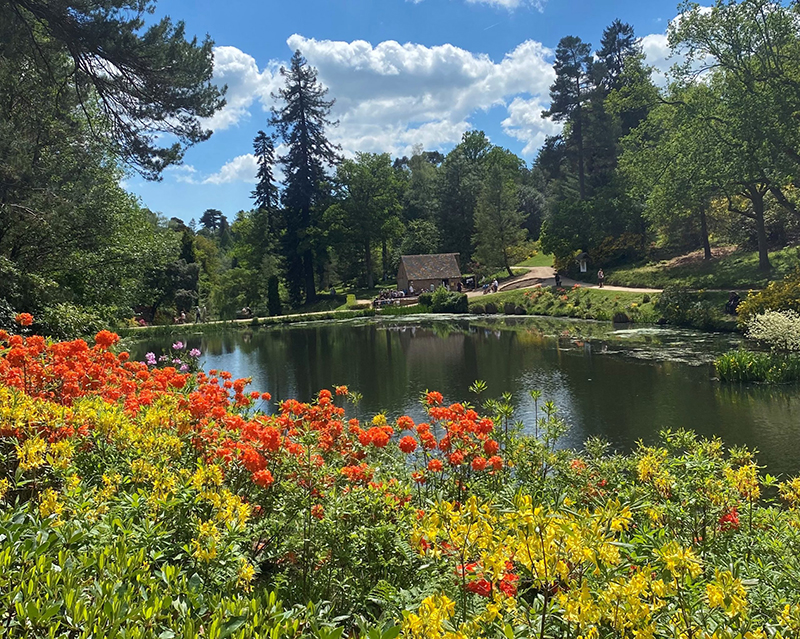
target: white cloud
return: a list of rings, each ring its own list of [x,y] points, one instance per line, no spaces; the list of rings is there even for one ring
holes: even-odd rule
[[[466,0],[470,4],[484,4],[499,8],[502,8],[510,11],[525,6],[530,6],[542,12],[544,7],[544,2],[536,0]]]
[[[227,85],[226,106],[205,122],[205,125],[215,131],[223,130],[237,124],[249,115],[249,108],[257,98],[264,104],[270,102],[270,93],[278,89],[283,84],[278,70],[280,65],[276,62],[270,62],[264,70],[260,71],[254,58],[233,46],[219,46],[214,48],[214,66],[213,81],[219,85]]]
[[[501,124],[505,133],[525,143],[522,154],[526,156],[533,156],[542,145],[548,135],[557,135],[561,130],[561,125],[549,119],[542,117],[542,112],[545,108],[539,99],[526,100],[517,96],[508,107],[509,115]]]
[[[539,42],[524,41],[497,63],[486,55],[473,53],[449,44],[429,47],[416,44],[387,41],[374,45],[364,41],[348,42],[310,39],[295,34],[286,41],[292,49],[299,49],[312,65],[318,69],[320,79],[337,99],[333,114],[340,119],[340,127],[331,131],[331,137],[346,150],[385,151],[400,155],[406,154],[419,142],[427,148],[440,148],[458,141],[462,133],[471,127],[469,119],[474,112],[501,105],[519,94],[538,96],[546,93],[553,79],[553,70],[548,58],[552,53]]]
[[[197,182],[196,178],[197,170],[193,165],[183,164],[181,165],[175,165],[167,167],[164,172],[172,175],[174,180],[177,182],[192,184],[196,184]]]
[[[666,34],[650,34],[643,37],[641,40],[642,49],[645,56],[645,62],[654,68],[654,72],[653,79],[656,84],[662,86],[667,83],[667,74],[672,65],[678,60],[672,57],[672,54]]]
[[[257,183],[256,176],[258,168],[257,160],[253,154],[245,154],[236,157],[223,165],[219,171],[208,176],[201,182],[204,184],[221,184],[235,182]]]

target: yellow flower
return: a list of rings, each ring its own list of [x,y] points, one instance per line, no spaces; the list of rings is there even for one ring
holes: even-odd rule
[[[242,557],[237,573],[237,579],[236,586],[242,589],[246,592],[252,592],[252,581],[255,575],[255,570],[251,563]]]
[[[725,474],[726,478],[740,494],[745,499],[752,502],[756,501],[760,495],[760,490],[757,467],[753,463],[749,463],[734,470],[730,468],[725,468]]]
[[[388,424],[385,414],[379,413],[373,417],[372,422],[374,426],[378,427],[382,427]]]
[[[691,549],[682,548],[676,541],[671,541],[657,551],[657,554],[663,562],[665,566],[672,574],[675,578],[682,577],[687,575],[693,578],[697,577],[702,571],[700,560]]]
[[[58,492],[57,492],[50,487],[43,492],[39,507],[40,517],[47,518],[55,514],[54,523],[58,522],[63,511],[63,505],[60,501]]]
[[[28,439],[21,444],[16,444],[16,451],[19,463],[19,468],[23,471],[34,469],[42,466],[45,462],[45,455],[47,451],[47,443],[41,438],[37,436],[33,438]]]
[[[66,470],[71,463],[74,452],[74,447],[70,441],[63,440],[51,445],[46,458],[48,463],[55,469]]]
[[[197,537],[192,540],[193,556],[201,561],[208,562],[214,559],[217,555],[218,549],[217,547],[221,539],[221,535],[216,525],[213,521],[210,520],[200,523]]]
[[[780,497],[789,504],[790,507],[794,508],[800,505],[800,477],[796,477],[788,481],[779,484]]]
[[[10,488],[10,484],[9,479],[5,478],[0,481],[0,502],[4,499]]]
[[[706,585],[706,593],[710,608],[720,608],[730,617],[734,617],[745,612],[747,604],[746,599],[746,592],[740,579],[734,578],[731,572],[726,570],[724,571],[717,570],[715,574],[715,580]]]

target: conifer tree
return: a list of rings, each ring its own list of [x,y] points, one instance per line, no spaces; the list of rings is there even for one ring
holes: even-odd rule
[[[297,303],[304,297],[305,303],[316,301],[315,272],[315,231],[322,213],[321,209],[328,197],[326,168],[334,165],[339,161],[338,148],[326,138],[326,127],[338,125],[328,118],[334,101],[326,99],[327,89],[319,83],[316,69],[310,67],[299,51],[295,51],[288,69],[281,67],[281,73],[287,84],[272,97],[282,102],[282,106],[273,109],[272,122],[289,151],[278,159],[286,174],[282,202],[285,212],[286,231],[283,238],[283,251],[286,262],[287,282],[293,303]]]

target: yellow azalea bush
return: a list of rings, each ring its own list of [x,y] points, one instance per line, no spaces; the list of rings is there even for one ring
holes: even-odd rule
[[[382,413],[364,421],[346,415],[351,393],[345,386],[321,391],[311,403],[284,399],[269,414],[258,409],[272,399],[222,371],[189,373],[148,367],[114,351],[115,335],[99,334],[96,345],[0,335],[0,630],[8,637],[173,637],[431,639],[557,638],[582,639],[788,639],[800,636],[800,477],[777,479],[763,473],[753,452],[681,431],[662,433],[661,441],[620,456],[595,439],[576,452],[559,445],[568,427],[553,403],[535,401],[536,421],[519,430],[509,398],[447,405],[439,392],[422,396],[427,422]]]

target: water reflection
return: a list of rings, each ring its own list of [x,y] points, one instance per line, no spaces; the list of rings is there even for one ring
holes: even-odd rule
[[[364,321],[302,325],[183,338],[193,347],[202,348],[205,367],[230,370],[235,376],[252,376],[255,388],[268,391],[276,398],[310,399],[319,389],[344,383],[364,394],[357,413],[364,415],[383,410],[392,415],[407,413],[420,420],[419,396],[427,389],[441,390],[449,400],[470,400],[469,387],[476,379],[486,380],[491,396],[510,391],[518,408],[517,417],[530,422],[534,412],[528,390],[541,389],[545,397],[554,400],[573,427],[564,444],[579,447],[589,435],[603,436],[619,449],[630,449],[638,439],[653,443],[661,429],[689,428],[705,435],[721,435],[729,445],[744,444],[761,450],[759,458],[774,473],[800,470],[796,452],[800,429],[800,393],[796,387],[778,388],[721,385],[712,379],[714,355],[738,344],[736,337],[649,327],[632,329],[602,323],[518,318],[434,318],[423,316],[390,321]],[[133,350],[137,358],[168,343],[142,343]]]

